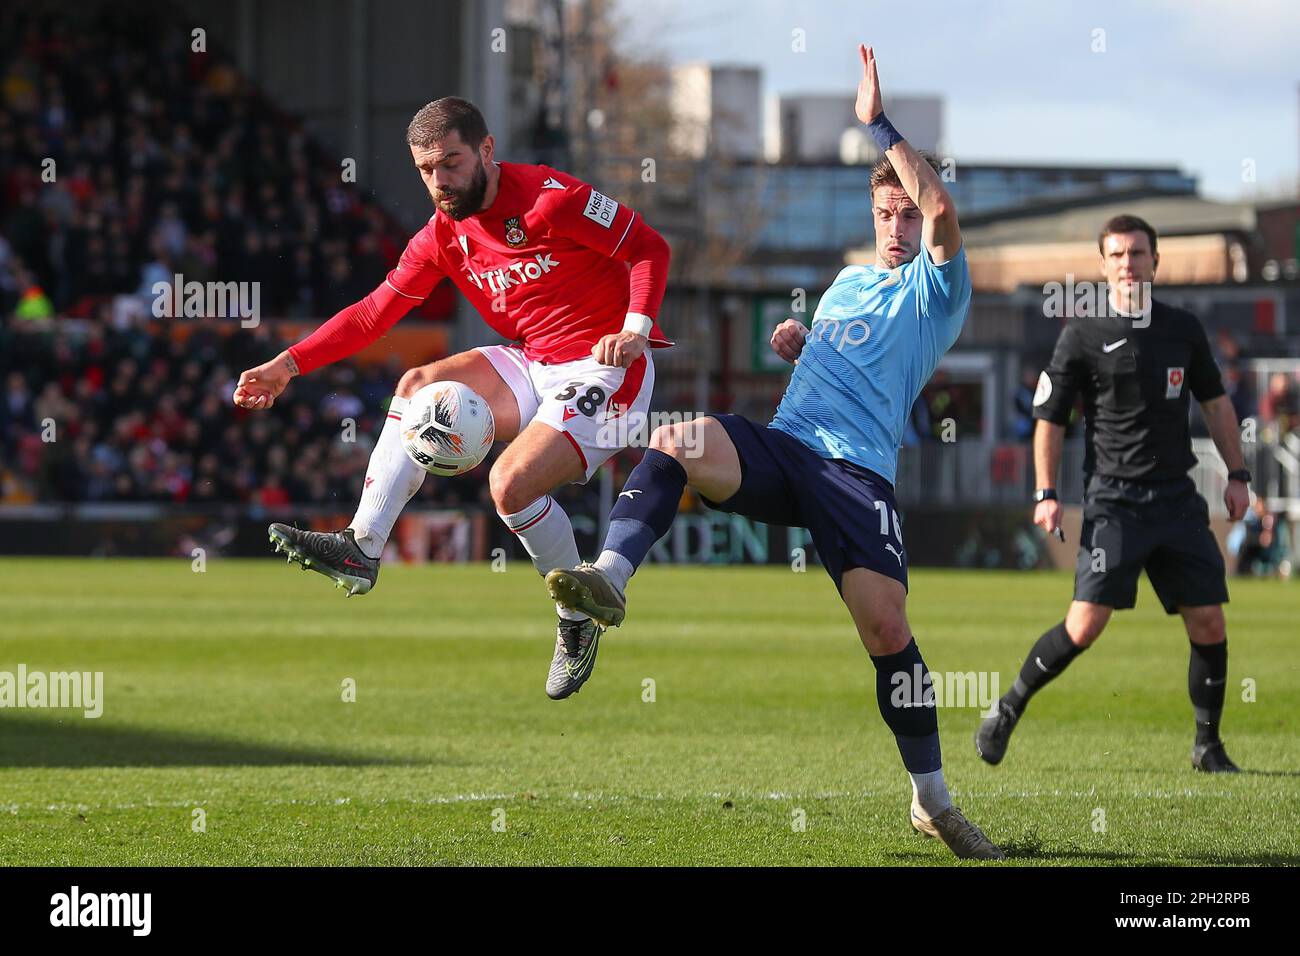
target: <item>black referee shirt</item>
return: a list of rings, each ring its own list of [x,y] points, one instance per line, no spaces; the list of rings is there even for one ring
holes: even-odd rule
[[[1071,319],[1061,332],[1049,367],[1041,373],[1034,401],[1034,417],[1065,426],[1078,395],[1082,393],[1086,420],[1085,472],[1118,479],[1156,482],[1182,478],[1197,461],[1191,449],[1189,425],[1190,396],[1203,403],[1226,393],[1202,325],[1192,313],[1154,301],[1149,323],[1124,316]]]

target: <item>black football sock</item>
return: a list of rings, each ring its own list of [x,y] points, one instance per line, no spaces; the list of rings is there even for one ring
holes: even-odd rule
[[[1032,647],[1011,690],[1001,699],[1021,716],[1030,698],[1064,670],[1069,663],[1086,648],[1073,644],[1063,620],[1042,635]]]
[[[1220,643],[1207,645],[1190,643],[1190,656],[1188,678],[1188,688],[1195,715],[1197,744],[1211,743],[1219,741],[1219,730],[1226,689],[1227,661],[1227,640]]]

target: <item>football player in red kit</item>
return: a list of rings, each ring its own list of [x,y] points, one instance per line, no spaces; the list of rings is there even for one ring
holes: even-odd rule
[[[376,340],[449,277],[494,330],[514,344],[481,347],[406,371],[400,380],[370,462],[357,512],[347,528],[331,533],[309,532],[278,523],[269,528],[272,541],[297,561],[338,581],[353,595],[373,588],[382,551],[399,513],[428,475],[405,454],[400,441],[400,417],[410,397],[424,386],[443,379],[465,383],[490,404],[498,439],[510,442],[490,472],[490,494],[503,521],[521,540],[540,574],[580,563],[569,517],[548,493],[565,482],[584,482],[620,448],[616,439],[627,430],[604,427],[617,416],[647,413],[655,375],[649,346],[670,346],[655,321],[666,284],[670,250],[664,240],[633,211],[579,180],[548,167],[495,161],[494,142],[478,109],[466,100],[449,96],[422,107],[408,127],[407,144],[437,210],[424,228],[411,238],[398,264],[379,287],[271,361],[242,373],[233,397],[235,404],[248,409],[270,408],[292,378],[352,355]],[[557,641],[546,690],[559,700],[578,690],[592,671],[602,627],[584,615],[561,607]]]

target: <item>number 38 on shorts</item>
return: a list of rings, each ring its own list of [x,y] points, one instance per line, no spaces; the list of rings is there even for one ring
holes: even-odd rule
[[[501,345],[480,348],[514,394],[519,406],[521,429],[533,421],[540,421],[568,436],[583,463],[585,481],[614,454],[626,447],[630,437],[638,434],[637,423],[646,421],[654,383],[654,364],[648,349],[627,368],[602,365],[592,357],[551,365],[527,359],[518,347]]]
[[[583,382],[570,382],[564,390],[553,397],[556,401],[573,404],[566,411],[576,409],[577,413],[590,417],[603,410],[606,400],[606,391],[598,385],[589,385]]]

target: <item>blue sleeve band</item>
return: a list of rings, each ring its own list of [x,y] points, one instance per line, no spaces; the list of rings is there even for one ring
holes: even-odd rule
[[[894,127],[882,110],[867,126],[867,131],[879,149],[882,155],[890,148],[903,140],[902,136]]]

